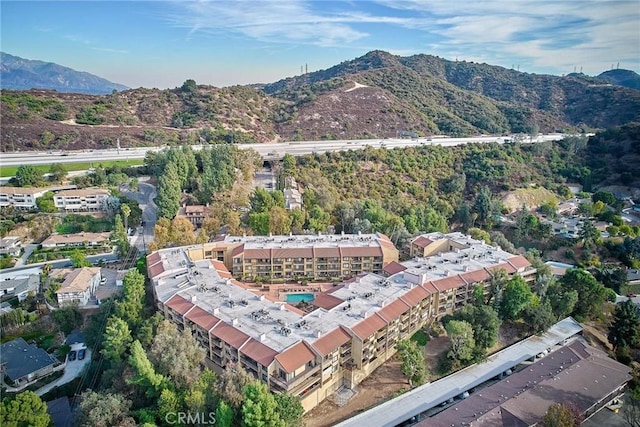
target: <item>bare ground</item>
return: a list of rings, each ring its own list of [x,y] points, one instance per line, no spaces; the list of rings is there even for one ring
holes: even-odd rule
[[[378,368],[357,387],[357,394],[350,399],[348,403],[341,407],[332,402],[331,399],[327,399],[311,411],[305,417],[305,422],[307,427],[329,427],[387,400],[400,391],[409,389],[407,381],[400,370],[400,363],[395,356],[386,363]]]

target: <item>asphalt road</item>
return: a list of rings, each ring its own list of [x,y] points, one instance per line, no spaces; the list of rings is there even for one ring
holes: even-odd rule
[[[154,186],[145,182],[139,182],[138,188],[139,192],[133,192],[125,189],[121,189],[121,193],[126,197],[137,201],[142,211],[142,220],[144,225],[142,227],[142,233],[139,232],[140,226],[136,227],[137,233],[130,238],[130,243],[138,248],[141,253],[146,253],[146,247],[153,239],[153,232],[155,224],[157,220],[157,207],[153,200],[156,196],[156,190]]]
[[[383,139],[312,141],[302,141],[275,143],[241,144],[236,146],[241,149],[252,149],[256,151],[266,160],[280,158],[287,153],[297,156],[318,152],[355,150],[371,146],[375,148],[394,148],[427,145],[453,146],[474,143],[504,143],[506,138],[511,141],[514,137],[494,136],[484,136],[480,137],[454,138],[439,137],[410,139]],[[119,149],[91,150],[60,152],[33,152],[3,153],[1,166],[13,166],[25,164],[35,165],[41,164],[90,162],[97,162],[109,160],[127,160],[144,158],[148,151],[159,151],[165,148],[164,146],[158,147],[146,147]],[[547,135],[540,135],[532,140],[527,137],[521,142],[530,143],[559,140],[563,138],[564,134],[549,134]],[[202,149],[203,145],[195,145],[191,147],[195,150]]]

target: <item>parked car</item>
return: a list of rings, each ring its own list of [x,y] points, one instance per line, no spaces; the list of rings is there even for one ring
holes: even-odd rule
[[[71,361],[77,360],[76,359],[76,351],[71,351],[69,354],[68,360]]]
[[[100,285],[105,285],[107,281],[107,279],[106,278],[102,278],[100,282]]]
[[[83,360],[85,356],[86,352],[86,349],[83,348],[78,351],[78,360]]]

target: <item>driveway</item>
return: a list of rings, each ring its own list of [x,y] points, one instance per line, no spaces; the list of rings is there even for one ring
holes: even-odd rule
[[[35,393],[41,396],[58,386],[65,384],[82,375],[83,371],[89,364],[91,360],[91,350],[86,348],[86,354],[84,360],[79,360],[69,361],[67,356],[66,365],[63,376],[35,391]],[[82,347],[73,344],[72,349],[78,349]]]
[[[139,182],[139,192],[133,192],[125,189],[121,189],[121,194],[129,198],[137,201],[142,211],[142,220],[143,222],[142,233],[137,232],[133,239],[132,244],[138,248],[141,254],[146,252],[146,247],[153,239],[153,232],[155,224],[157,220],[157,207],[153,200],[156,196],[156,190],[154,186],[145,182]]]
[[[17,259],[15,264],[14,267],[19,267],[25,265],[26,265],[26,261],[34,250],[38,247],[38,244],[28,244],[24,246],[24,252],[21,257]]]

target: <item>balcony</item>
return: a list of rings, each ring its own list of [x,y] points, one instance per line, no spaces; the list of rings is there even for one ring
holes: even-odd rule
[[[319,379],[320,377],[321,364],[319,364],[314,367],[306,370],[301,374],[290,380],[285,380],[274,375],[270,376],[270,381],[281,389],[289,391],[293,389],[307,384],[310,379]]]

